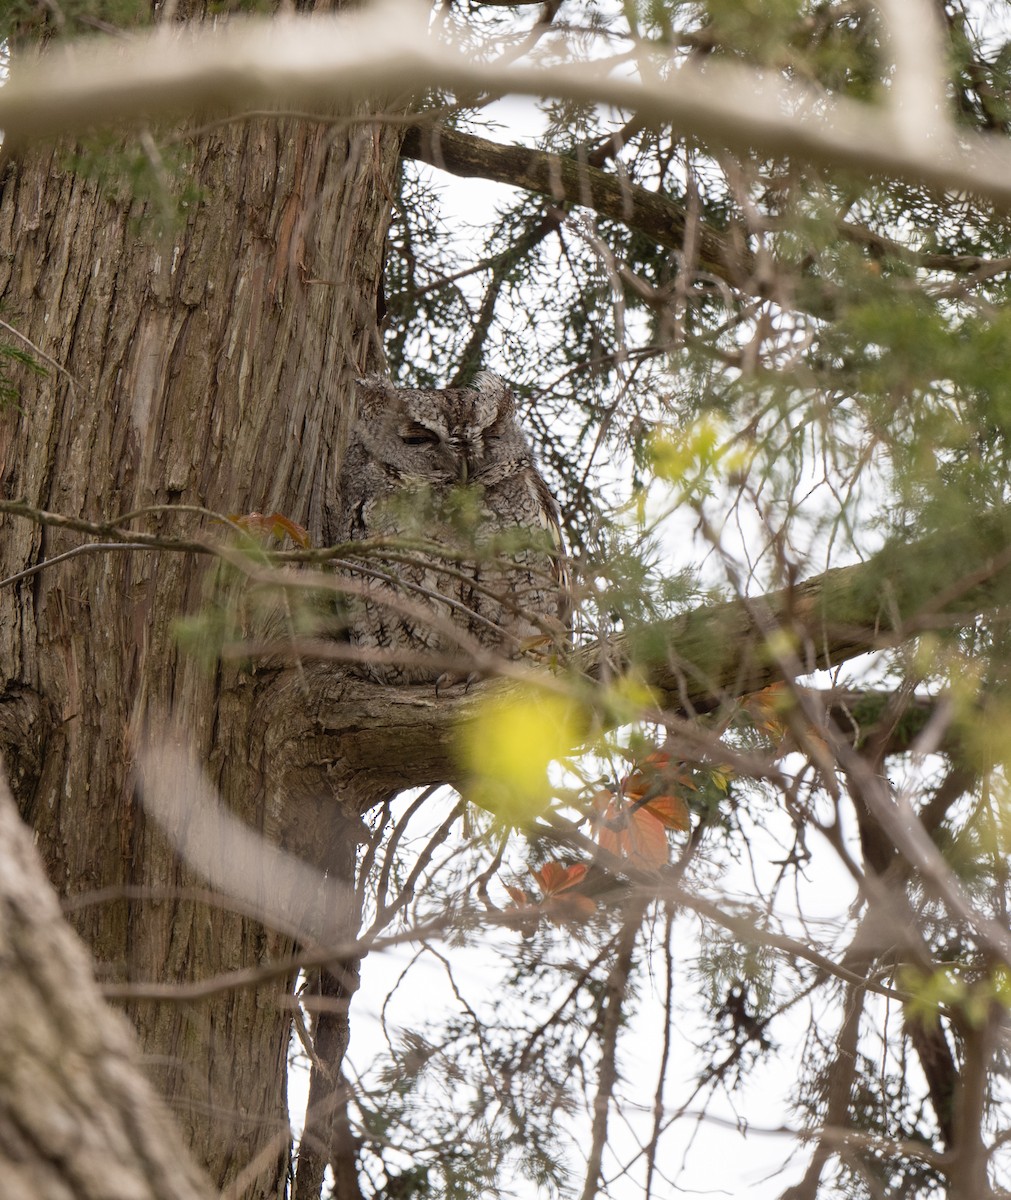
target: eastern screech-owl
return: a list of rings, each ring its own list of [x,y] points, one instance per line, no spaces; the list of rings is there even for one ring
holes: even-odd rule
[[[513,398],[504,381],[483,371],[472,388],[426,390],[398,388],[377,375],[357,382],[358,418],[341,472],[335,536],[344,541],[390,536],[434,542],[447,549],[444,557],[427,548],[392,547],[388,555],[341,564],[354,584],[348,595],[348,635],[363,652],[360,673],[383,683],[421,683],[445,679],[449,661],[467,662],[467,642],[509,658],[564,635],[569,610],[569,591],[557,506],[535,463],[531,449],[515,418]],[[458,669],[449,672],[451,678],[465,677]]]

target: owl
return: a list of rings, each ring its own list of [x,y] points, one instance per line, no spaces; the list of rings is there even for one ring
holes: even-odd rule
[[[369,554],[340,563],[347,587],[346,633],[362,655],[356,671],[380,683],[448,682],[474,674],[473,659],[489,664],[489,654],[509,658],[562,641],[567,627],[570,591],[557,505],[537,468],[530,445],[516,420],[512,394],[502,379],[482,371],[471,388],[436,390],[402,389],[376,375],[357,382],[358,417],[341,472],[333,533],[338,541],[370,541]]]

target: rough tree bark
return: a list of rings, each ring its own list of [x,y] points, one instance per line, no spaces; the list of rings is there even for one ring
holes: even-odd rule
[[[318,537],[345,435],[350,384],[374,355],[377,297],[397,153],[397,134],[379,124],[258,119],[199,131],[182,143],[190,158],[186,183],[196,195],[181,226],[160,237],[151,228],[152,208],[72,167],[75,147],[46,145],[6,152],[0,197],[0,311],[62,370],[21,380],[20,404],[0,410],[0,473],[3,497],[22,497],[36,507],[103,520],[142,509],[134,528],[186,536],[219,536],[207,516],[158,506],[192,505],[223,513],[279,510]],[[106,980],[192,979],[290,953],[290,940],[227,908],[182,898],[185,887],[198,884],[136,802],[131,762],[145,730],[172,719],[185,728],[226,806],[268,837],[310,857],[326,853],[334,806],[342,803],[331,762],[315,762],[296,794],[272,772],[262,692],[276,677],[207,666],[179,648],[172,620],[200,608],[207,598],[208,560],[192,555],[127,552],[78,556],[0,590],[0,731],[17,801],[58,893],[77,900],[72,917]],[[227,994],[193,1004],[127,1002],[149,1070],[214,1183],[225,1186],[252,1162],[259,1164],[249,1195],[282,1194],[289,1160],[285,1087],[291,982]],[[0,579],[69,549],[75,540],[65,532],[3,517]]]
[[[209,1200],[214,1193],[187,1157],[171,1119],[146,1079],[125,1021],[107,1008],[96,987],[88,954],[67,926],[32,846],[30,833],[20,821],[6,780],[0,771],[0,961],[3,965],[3,985],[0,993],[4,1047],[0,1065],[0,1156],[5,1200],[100,1200],[112,1196],[129,1196],[141,1200]]]

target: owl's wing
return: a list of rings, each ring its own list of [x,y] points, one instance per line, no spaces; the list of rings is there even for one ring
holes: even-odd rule
[[[537,498],[540,523],[550,534],[553,547],[551,557],[555,584],[558,594],[558,618],[565,631],[571,631],[574,608],[574,594],[571,567],[563,535],[560,511],[553,495],[539,472],[534,469],[531,473],[534,490]]]

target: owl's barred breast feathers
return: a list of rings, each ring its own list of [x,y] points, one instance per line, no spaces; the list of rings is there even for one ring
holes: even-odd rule
[[[379,558],[369,556],[343,565],[359,582],[346,619],[349,638],[363,651],[361,673],[383,683],[431,682],[446,674],[447,666],[490,654],[512,658],[533,647],[546,648],[565,640],[570,604],[570,590],[558,508],[536,465],[528,440],[516,420],[512,393],[503,379],[481,371],[470,389],[402,389],[378,375],[357,381],[358,418],[340,476],[334,534],[341,542],[385,537],[404,540]]]

